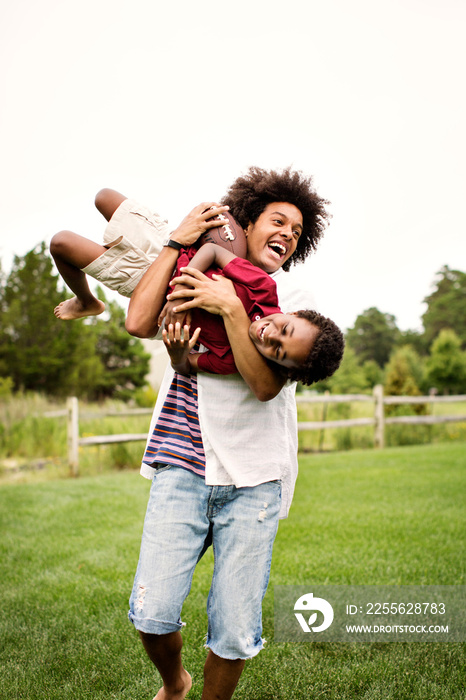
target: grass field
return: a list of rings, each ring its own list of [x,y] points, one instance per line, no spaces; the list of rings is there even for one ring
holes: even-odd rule
[[[264,604],[264,635],[268,642],[266,649],[247,665],[234,698],[240,700],[364,699],[369,700],[457,700],[466,698],[465,645],[442,643],[336,644],[276,644],[273,640],[273,584],[464,584],[465,482],[465,443],[446,444],[302,456],[294,505],[289,519],[281,523],[274,551],[271,582]],[[149,483],[132,471],[91,477],[23,484],[3,484],[0,489],[1,537],[0,583],[3,614],[0,622],[1,666],[0,697],[5,699],[51,700],[92,699],[151,700],[160,683],[126,615],[127,603],[136,564]],[[203,641],[206,628],[205,602],[213,560],[209,552],[199,564],[183,613],[186,667],[193,674],[194,684],[189,699],[200,700],[205,652]]]

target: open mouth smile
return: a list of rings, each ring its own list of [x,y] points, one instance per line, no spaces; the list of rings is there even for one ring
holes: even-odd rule
[[[277,241],[273,241],[268,243],[268,248],[271,253],[275,257],[280,260],[286,255],[288,251],[287,247],[283,244]]]
[[[264,339],[266,328],[267,328],[269,324],[268,323],[264,323],[261,328],[259,328],[257,332],[257,336],[258,340],[262,343],[264,343]]]

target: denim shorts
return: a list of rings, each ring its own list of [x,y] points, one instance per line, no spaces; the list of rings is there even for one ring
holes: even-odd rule
[[[183,468],[158,465],[152,484],[142,537],[140,557],[130,600],[129,618],[138,630],[151,634],[166,634],[182,628],[181,613],[182,605],[190,589],[195,566],[212,541],[214,556],[214,569],[207,603],[208,629],[206,644],[217,656],[227,659],[252,658],[262,649],[262,602],[269,580],[273,543],[277,532],[281,495],[280,481],[272,481],[253,487],[237,488],[233,486],[207,486],[203,478]]]

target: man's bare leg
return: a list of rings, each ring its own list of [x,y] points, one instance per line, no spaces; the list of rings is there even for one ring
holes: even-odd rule
[[[93,315],[100,315],[105,309],[105,304],[95,297],[90,290],[85,273],[81,270],[105,252],[105,247],[69,231],[62,231],[53,236],[50,246],[50,250],[58,270],[61,276],[69,288],[75,293],[75,297],[60,303],[54,310],[56,317],[62,320],[71,320]]]
[[[244,667],[245,661],[241,659],[231,660],[220,658],[210,650],[204,668],[204,686],[201,700],[230,700],[235,690]]]
[[[183,667],[181,658],[182,640],[180,632],[175,632],[163,635],[155,635],[139,632],[144,647],[147,654],[156,667],[162,677],[163,685],[153,700],[184,700],[192,685],[192,680],[190,675]]]

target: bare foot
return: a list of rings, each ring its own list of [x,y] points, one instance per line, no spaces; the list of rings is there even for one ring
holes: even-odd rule
[[[71,320],[101,314],[105,309],[105,304],[96,298],[92,303],[85,306],[75,297],[74,298],[61,302],[54,310],[55,316],[61,320]]]
[[[154,698],[153,700],[184,700],[192,685],[192,679],[189,673],[183,669],[182,678],[183,687],[178,691],[169,692],[165,687],[162,687]]]

